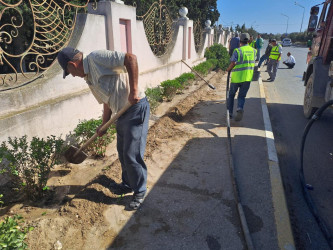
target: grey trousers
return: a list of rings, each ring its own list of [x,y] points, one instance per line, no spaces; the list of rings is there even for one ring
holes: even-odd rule
[[[145,97],[136,104],[131,107],[118,119],[116,127],[117,133],[117,149],[122,169],[122,179],[123,183],[131,188],[135,194],[146,192],[147,178],[147,168],[144,159],[144,155],[148,130],[148,126],[150,111],[149,103]]]
[[[270,58],[267,66],[267,69],[269,76],[271,79],[271,80],[275,80],[277,71],[279,65],[279,61],[271,59]]]

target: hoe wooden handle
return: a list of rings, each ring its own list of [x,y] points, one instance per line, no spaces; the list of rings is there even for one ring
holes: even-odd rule
[[[102,131],[106,130],[109,126],[113,123],[123,114],[133,105],[128,102],[127,102],[125,106],[113,116],[112,116],[108,122],[103,125],[100,129]],[[74,154],[73,158],[74,158],[88,146],[98,137],[97,131],[90,139],[81,146],[79,150]]]

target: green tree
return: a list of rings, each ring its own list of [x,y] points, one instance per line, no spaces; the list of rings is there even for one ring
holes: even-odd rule
[[[246,32],[245,22],[241,27],[240,33],[241,32],[242,33]]]

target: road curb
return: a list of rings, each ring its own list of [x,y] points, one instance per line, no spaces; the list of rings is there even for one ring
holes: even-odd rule
[[[265,135],[267,144],[268,158],[268,163],[270,176],[272,195],[272,199],[274,211],[274,216],[276,227],[278,244],[280,249],[292,250],[296,249],[292,232],[289,214],[286,201],[279,165],[275,144],[274,137],[270,120],[266,99],[264,88],[261,76],[258,80],[259,85],[261,102],[265,131]]]

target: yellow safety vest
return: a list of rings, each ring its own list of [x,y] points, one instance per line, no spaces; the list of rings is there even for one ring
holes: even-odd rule
[[[257,53],[257,49],[255,48],[256,46],[256,42],[254,39],[249,45],[256,50],[256,54]]]
[[[269,59],[278,60],[279,57],[279,59],[280,60],[281,60],[281,56],[280,59],[279,56],[280,55],[279,51],[279,47],[281,47],[279,44],[275,46],[274,46],[271,51],[270,54]]]
[[[231,78],[231,83],[238,83],[252,81],[254,71],[256,52],[256,50],[251,47],[252,46],[246,45],[235,49],[238,55],[238,59],[235,66],[232,71]]]

